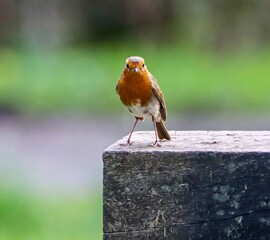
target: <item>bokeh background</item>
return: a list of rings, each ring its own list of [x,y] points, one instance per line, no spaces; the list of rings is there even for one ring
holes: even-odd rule
[[[133,123],[133,119],[120,103],[115,93],[115,86],[124,65],[125,58],[132,55],[144,56],[149,69],[159,81],[164,93],[169,113],[168,128],[172,130],[269,130],[270,110],[270,2],[265,0],[139,0],[135,1],[121,0],[79,0],[75,1],[67,0],[0,0],[0,239],[6,240],[57,239],[102,239],[102,152],[107,146],[128,133]],[[137,130],[152,130],[151,122],[145,122],[138,126]]]

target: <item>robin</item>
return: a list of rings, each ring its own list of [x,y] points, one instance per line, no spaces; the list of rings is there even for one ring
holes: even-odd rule
[[[137,56],[133,56],[126,59],[126,64],[124,68],[121,76],[116,87],[116,92],[119,96],[121,101],[126,108],[135,116],[135,122],[132,128],[127,141],[126,145],[131,145],[131,137],[136,125],[139,120],[143,121],[145,117],[150,117],[153,123],[155,132],[155,141],[153,146],[160,146],[158,143],[158,139],[165,139],[170,140],[170,136],[164,124],[167,118],[167,112],[164,97],[162,92],[156,80],[152,74],[148,71],[143,58]]]

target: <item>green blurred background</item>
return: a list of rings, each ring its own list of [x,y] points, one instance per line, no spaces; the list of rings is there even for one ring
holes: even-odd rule
[[[95,0],[91,1],[51,0],[46,1],[30,0],[0,0],[0,188],[0,239],[8,240],[25,239],[102,239],[102,164],[101,155],[105,147],[127,134],[133,122],[132,117],[122,107],[115,93],[115,86],[124,65],[125,58],[132,55],[138,55],[145,58],[148,68],[158,80],[164,93],[169,113],[168,128],[175,130],[205,130],[228,129],[251,130],[269,130],[270,84],[270,2],[265,0],[205,0],[201,1],[187,0],[143,0],[131,1]],[[139,125],[138,130],[153,130],[150,122]]]

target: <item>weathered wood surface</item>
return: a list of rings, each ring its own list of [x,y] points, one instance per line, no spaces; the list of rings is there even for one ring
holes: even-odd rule
[[[103,221],[104,239],[118,240],[123,239],[175,239],[179,240],[204,239],[214,240],[223,239],[256,239],[263,240],[270,239],[270,132],[232,132],[220,131],[214,132],[198,131],[196,132],[170,132],[173,139],[169,142],[162,142],[160,147],[154,147],[150,145],[154,140],[154,132],[135,132],[133,139],[133,145],[124,147],[119,144],[125,142],[126,138],[122,139],[105,150],[103,157],[104,164]]]

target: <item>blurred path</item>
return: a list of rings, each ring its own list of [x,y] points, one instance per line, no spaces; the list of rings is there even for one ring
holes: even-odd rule
[[[20,184],[25,187],[41,193],[79,191],[101,186],[102,176],[102,162],[101,155],[106,146],[115,141],[120,135],[113,126],[114,124],[106,120],[100,119],[61,117],[56,117],[44,119],[22,119],[5,117],[0,120],[0,181],[5,181],[10,184]]]
[[[9,184],[29,189],[36,193],[43,194],[73,193],[96,189],[101,189],[102,183],[102,153],[105,148],[118,139],[128,134],[133,122],[133,118],[126,113],[123,118],[109,118],[104,117],[99,118],[83,117],[67,117],[63,116],[46,118],[30,118],[0,117],[0,181]],[[169,129],[182,130],[270,130],[270,116],[258,118],[247,116],[226,118],[222,116],[217,117],[187,115],[179,117],[171,115],[167,125]],[[152,130],[152,126],[149,120],[142,123],[141,122],[136,130]]]

